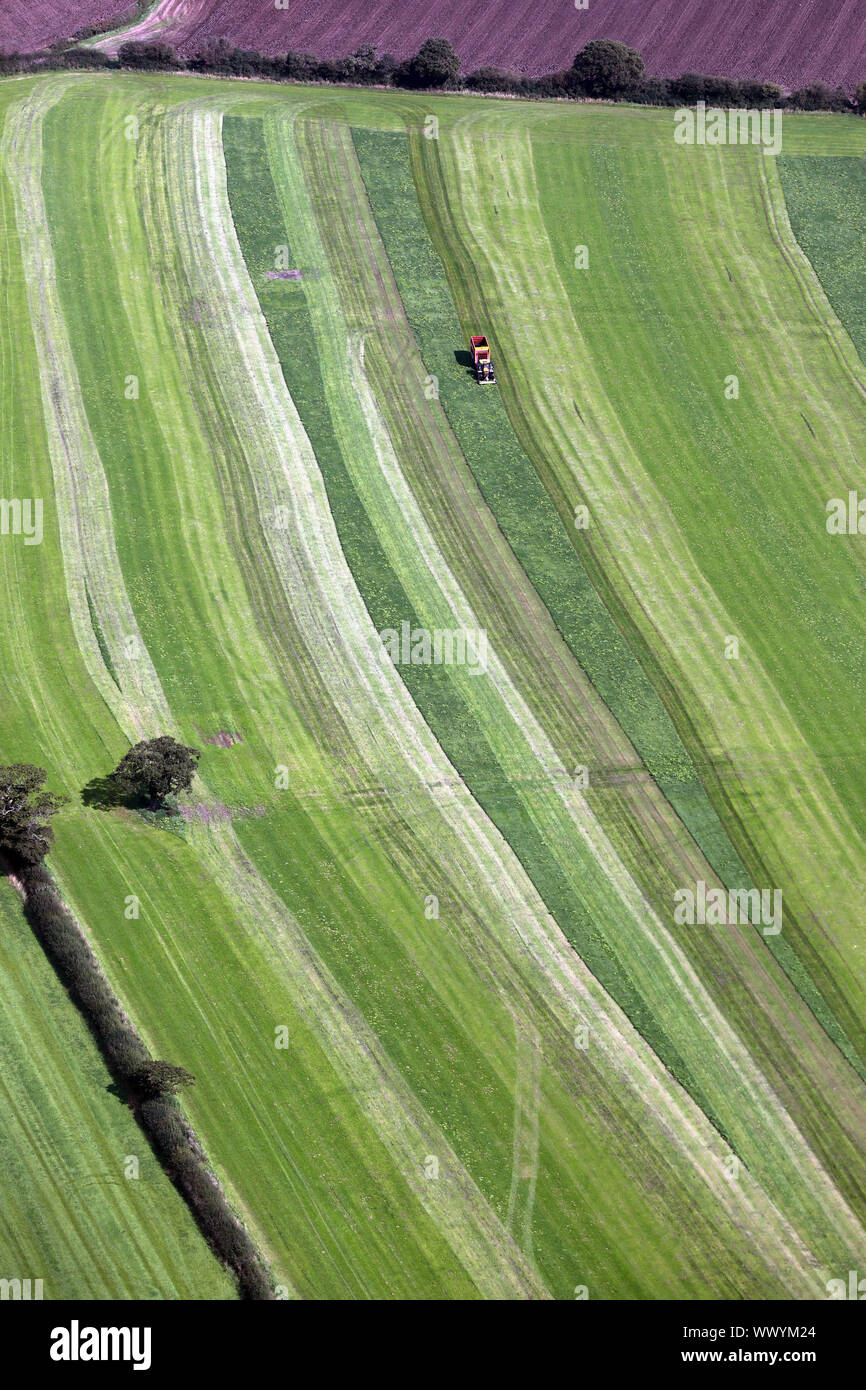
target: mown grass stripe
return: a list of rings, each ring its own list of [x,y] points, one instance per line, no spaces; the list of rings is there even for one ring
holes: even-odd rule
[[[374,210],[405,299],[408,314],[429,370],[445,372],[439,380],[440,397],[451,422],[460,425],[473,468],[486,468],[491,449],[479,423],[479,416],[501,421],[502,434],[510,438],[513,450],[536,480],[534,469],[519,449],[500,405],[489,406],[492,393],[480,392],[455,371],[449,360],[459,326],[451,306],[449,287],[413,195],[405,140],[399,135],[355,129],[354,138]],[[863,1069],[849,1042],[799,962],[786,938],[770,942],[773,953],[850,1063],[863,1075]],[[547,545],[549,534],[561,534],[558,517],[544,493],[537,536],[537,555],[544,564],[551,558]],[[515,473],[514,462],[506,468],[500,455],[491,471],[494,485],[498,484],[506,499],[506,512],[511,504],[510,489]],[[754,1010],[748,993],[744,1000],[746,1037]],[[719,834],[725,833],[705,795],[701,793],[707,813],[712,816]],[[521,523],[528,529],[535,515],[530,507],[520,513]],[[703,953],[711,981],[717,969],[711,954]],[[846,1146],[848,1159],[842,1170],[846,1179],[855,1154]],[[790,1065],[798,1065],[796,1049],[790,1055]],[[839,1157],[838,1145],[830,1146],[829,1154]],[[566,547],[574,562],[579,563],[570,547]],[[727,971],[729,991],[734,977]],[[653,691],[653,703],[662,708]],[[773,1049],[769,1048],[769,1061],[772,1066]],[[817,1058],[823,1070],[828,1063]],[[543,525],[546,515],[551,526]]]
[[[334,170],[328,169],[326,174],[324,165],[318,170],[316,178],[316,187],[320,188],[326,185],[331,190],[337,188],[346,189],[351,179],[344,168],[339,177],[334,178]],[[342,225],[340,220],[341,214],[335,203],[334,207],[329,205],[320,210],[321,225],[322,229],[326,226],[332,229],[336,235],[338,227]],[[257,193],[257,226],[260,226],[261,216],[261,199],[262,191],[266,186],[266,173],[265,169],[258,169],[255,185]],[[307,166],[311,169],[315,167],[315,161],[312,156],[309,140],[305,138],[304,144]],[[317,342],[322,340],[322,325],[317,323],[315,330]],[[352,387],[351,373],[349,371],[344,389],[351,393]],[[291,199],[291,205],[295,210],[299,204],[296,196]],[[422,692],[419,702],[422,709],[426,710]],[[341,235],[345,238],[348,229],[343,225]],[[261,257],[257,256],[251,263],[258,265]],[[239,212],[237,203],[235,209],[235,216],[237,221]],[[814,1220],[810,1218],[813,1230],[817,1229]],[[280,146],[281,153],[285,153],[285,143]],[[352,437],[357,439],[356,447],[362,447],[356,435]],[[377,577],[381,571],[381,563],[377,568]],[[843,1226],[847,1223],[848,1218],[843,1216]],[[336,132],[333,138],[338,139],[340,132]],[[368,502],[366,510],[370,513],[370,503]],[[383,533],[391,534],[385,526]],[[404,498],[403,509],[405,510],[407,503]],[[246,140],[253,138],[247,134]],[[356,264],[361,262],[356,256]],[[370,305],[365,312],[370,313]],[[769,1098],[765,1094],[764,1103]],[[339,527],[339,512],[337,518]],[[331,265],[335,264],[331,259]],[[855,1236],[855,1242],[859,1238]],[[351,345],[349,350],[351,356]],[[277,325],[275,321],[275,329]],[[399,529],[399,521],[397,525]]]
[[[470,706],[455,687],[448,667],[402,666],[399,675],[451,763],[520,858],[550,912],[578,946],[582,958],[692,1095],[698,1090],[681,1057],[654,1024],[653,1015],[613,953],[595,931],[589,910],[575,895],[494,753]],[[302,289],[294,289],[289,299],[278,284],[258,289],[270,332],[288,386],[309,435],[324,480],[341,545],[377,631],[400,626],[402,621],[423,625],[395,571],[352,482],[326,403],[326,394],[317,356],[309,349],[316,336]],[[289,235],[274,195],[267,197],[273,185],[260,123],[242,118],[227,118],[223,126],[232,210],[249,266],[264,266],[268,251]],[[355,426],[364,429],[362,416]]]
[[[44,1299],[233,1298],[233,1284],[208,1251],[184,1205],[160,1167],[133,1118],[112,1093],[111,1078],[82,1019],[77,1014],[23,919],[19,898],[9,882],[0,882],[0,1085],[4,1118],[0,1151],[4,1199],[0,1207],[0,1270],[3,1278],[42,1279]]]
[[[659,537],[670,527],[670,517],[639,461],[634,438],[626,435],[598,377],[619,338],[598,337],[604,323],[606,280],[582,279],[564,265],[563,215],[550,213],[551,241],[541,218],[539,196],[568,201],[576,179],[556,174],[557,160],[585,163],[593,158],[592,147],[577,150],[554,140],[537,143],[538,187],[531,181],[532,155],[527,140],[473,141],[455,129],[452,141],[413,143],[416,171],[439,248],[467,306],[491,316],[510,354],[503,388],[528,448],[566,520],[574,495],[590,501],[595,521],[586,536],[593,576],[637,640],[690,733],[690,748],[696,739],[695,706],[688,712],[653,654],[661,639],[634,593],[625,586],[624,566],[632,572],[631,582],[653,608],[656,623],[665,614],[664,636],[683,664],[682,690],[696,677],[704,689],[714,689],[717,710],[744,723],[748,703],[758,691],[764,730],[752,720],[750,734],[764,744],[771,728],[778,747],[797,746],[798,737],[775,690],[753,657],[733,672],[720,656],[732,623],[678,541],[668,540],[665,566],[658,566]],[[789,941],[772,938],[769,944],[828,1031],[862,1073],[862,1064],[845,1037],[860,1034],[850,1008],[801,931],[803,869],[811,864],[797,803],[791,811],[780,786],[780,796],[769,800],[764,786],[756,786],[748,801],[740,796],[740,833],[753,822],[758,806],[776,845],[799,836],[796,859],[789,854],[770,871],[761,865],[773,840],[765,833],[760,849],[744,830],[759,882],[784,884]],[[728,817],[732,790],[749,758],[742,733],[735,733],[730,745],[743,756],[721,773],[699,743],[701,762]],[[632,390],[634,374],[652,369],[652,349],[615,382],[629,382],[628,409],[653,398],[646,388]],[[803,761],[811,781],[833,800],[831,789],[803,746]],[[580,292],[591,295],[593,308],[576,317],[565,304]],[[847,854],[837,825],[826,845],[828,858]],[[596,238],[608,239],[611,229],[593,211]],[[570,405],[577,393],[584,401],[582,423]],[[646,519],[636,514],[634,474]],[[684,606],[679,595],[686,592],[701,599]],[[803,948],[809,969],[794,954]],[[460,219],[450,205],[461,198]],[[581,343],[579,373],[574,346]],[[492,215],[499,199],[503,216]]]
[[[256,208],[254,224],[258,231],[262,231],[262,217],[263,193],[266,185],[260,172],[255,179],[256,195]],[[264,235],[270,237],[270,245],[281,244],[285,234],[281,232],[277,233],[275,240],[273,230],[268,232],[266,223]],[[235,202],[235,217],[243,235],[244,218],[240,215],[239,205]],[[291,362],[297,360],[297,353],[285,358],[284,369],[288,371],[291,381]],[[259,255],[250,260],[251,268],[264,269]],[[274,324],[274,330],[275,336],[279,336],[281,319],[275,319]],[[297,197],[291,199],[291,205],[297,214],[298,204]],[[233,181],[230,177],[230,190]],[[305,356],[309,356],[308,349]]]
[[[609,613],[564,531],[561,519],[535,469],[516,438],[498,393],[477,391],[466,374],[454,373],[454,354],[461,351],[466,335],[454,309],[447,277],[419,209],[407,136],[354,127],[352,134],[370,200],[410,322],[427,369],[438,377],[440,401],[474,475],[508,542],[573,653],[639,753],[648,770],[689,829],[707,859],[728,887],[748,886],[748,875],[707,797],[693,763],[657,693]]]

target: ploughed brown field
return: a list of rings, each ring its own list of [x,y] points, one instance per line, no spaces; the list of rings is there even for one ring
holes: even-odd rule
[[[851,0],[742,0],[736,5],[723,5],[714,0],[597,0],[580,10],[568,0],[490,0],[483,6],[466,5],[465,0],[424,0],[410,7],[398,0],[373,0],[365,6],[354,0],[295,0],[285,9],[277,9],[272,0],[162,0],[134,27],[135,38],[159,37],[191,56],[205,39],[225,37],[239,45],[274,54],[288,49],[309,50],[321,58],[337,58],[368,42],[401,58],[413,53],[427,37],[440,36],[452,41],[466,70],[491,63],[534,75],[568,66],[576,53],[589,39],[607,37],[628,43],[642,50],[649,72],[665,77],[691,70],[743,79],[761,78],[792,88],[814,79],[851,86],[866,77],[866,6]],[[111,20],[122,26],[135,14],[129,0],[80,0],[62,7],[44,0],[6,0],[0,13],[0,49],[28,50],[48,45],[84,26]]]

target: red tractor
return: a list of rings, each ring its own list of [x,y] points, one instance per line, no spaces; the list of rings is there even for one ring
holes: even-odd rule
[[[473,364],[475,369],[476,379],[479,383],[495,383],[496,379],[489,345],[485,336],[471,336],[470,345]]]

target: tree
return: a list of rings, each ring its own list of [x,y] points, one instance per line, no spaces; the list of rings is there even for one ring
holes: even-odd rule
[[[780,87],[773,83],[756,81],[744,81],[740,84],[742,104],[748,108],[772,108],[781,106],[783,102],[783,93]]]
[[[112,66],[112,59],[106,54],[97,49],[81,48],[71,48],[64,51],[60,57],[60,61],[64,67],[92,69],[110,67]]]
[[[344,79],[350,81],[361,84],[373,84],[382,81],[382,69],[375,45],[364,44],[355,49],[352,54],[344,60]]]
[[[300,52],[289,50],[285,58],[283,71],[285,77],[291,80],[305,81],[315,77],[319,66],[319,60],[310,52]]]
[[[186,1069],[163,1060],[153,1060],[145,1063],[134,1072],[131,1078],[131,1084],[138,1095],[143,1099],[151,1099],[168,1095],[176,1095],[180,1089],[195,1083],[195,1077]]]
[[[126,41],[119,46],[118,53],[119,64],[124,67],[149,68],[175,68],[183,65],[183,61],[170,45],[160,42]]]
[[[394,74],[394,81],[401,86],[419,88],[439,88],[456,83],[460,70],[460,60],[451,44],[445,39],[433,38],[425,41],[414,57],[399,65]]]
[[[522,79],[512,71],[494,66],[486,66],[475,70],[466,77],[464,85],[469,89],[485,92],[513,92],[519,90],[522,85]]]
[[[43,790],[48,773],[43,769],[29,764],[14,764],[0,767],[0,851],[6,852],[14,862],[33,865],[42,861],[53,843],[53,832],[47,820],[61,808],[67,798]]]
[[[826,84],[820,81],[815,81],[791,93],[789,100],[789,105],[796,109],[811,111],[824,111],[833,109],[835,96],[833,90]]]
[[[190,789],[200,756],[199,750],[178,743],[171,736],[161,736],[154,739],[140,741],[126,753],[111,776],[111,781],[125,796],[147,798],[153,810],[159,808],[168,796]]]
[[[637,86],[643,77],[644,65],[640,52],[621,43],[609,40],[592,40],[575,57],[571,72],[572,82],[588,96],[617,99]]]

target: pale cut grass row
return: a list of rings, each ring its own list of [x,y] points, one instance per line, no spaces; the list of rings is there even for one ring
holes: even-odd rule
[[[268,920],[283,957],[290,952],[291,966],[283,975],[295,1003],[323,1039],[372,1124],[392,1152],[396,1165],[423,1205],[430,1211],[486,1297],[543,1296],[544,1290],[447,1144],[421,1107],[302,934],[294,918],[245,860],[231,830],[220,830],[220,853],[208,856],[212,874],[219,883],[231,868],[233,877],[224,885],[245,908],[253,894],[256,921]],[[254,347],[258,325],[252,312],[255,294],[237,278],[237,248],[225,198],[219,113],[194,107],[176,110],[166,125],[166,160],[179,250],[192,286],[198,276],[218,273],[222,294],[208,299],[214,309],[203,328],[210,350],[223,369],[220,379],[247,447],[252,433],[264,435],[258,411],[248,415],[242,404],[261,377]],[[419,1164],[419,1144],[426,1151],[446,1156],[457,1187],[424,1181]],[[278,532],[290,550],[297,544],[297,532]],[[224,219],[215,221],[214,182],[224,198],[216,204]],[[280,502],[275,495],[265,516],[271,521]],[[298,446],[293,439],[286,451]]]
[[[334,543],[329,550],[329,560],[323,556],[317,570],[316,567],[310,567],[318,573],[335,562],[332,558],[335,552],[334,547],[336,544],[336,538],[334,538]],[[851,1216],[847,1213],[844,1214],[844,1224],[847,1229],[847,1238],[851,1238],[852,1234]],[[242,292],[238,292],[239,301],[246,304],[249,297],[249,292],[246,292],[246,285]],[[304,524],[299,528],[300,534],[308,535],[314,528],[308,524]],[[296,458],[300,451],[297,447],[292,450],[284,450],[284,452]],[[267,507],[263,508],[263,519],[267,525],[268,510]],[[302,486],[298,485],[293,490],[298,496],[302,491]],[[855,1241],[859,1241],[862,1236],[859,1232],[855,1237]],[[288,555],[286,556],[286,568],[290,562]],[[265,368],[261,368],[261,373],[256,373],[257,377],[262,374]],[[813,1168],[810,1176],[815,1176],[815,1168]],[[363,617],[359,620],[363,622]],[[766,1103],[766,1094],[764,1098]],[[306,479],[303,483],[306,484]]]
[[[471,675],[458,665],[450,672],[475,714],[502,767],[515,775],[519,794],[547,844],[557,848],[563,870],[572,877],[576,891],[588,891],[584,859],[588,855],[599,865],[612,892],[595,910],[616,912],[618,939],[643,992],[674,1039],[675,1046],[730,1127],[755,1174],[780,1204],[794,1166],[800,1213],[812,1240],[822,1239],[828,1210],[834,1210],[838,1236],[856,1248],[865,1238],[859,1224],[702,983],[672,933],[642,897],[584,796],[576,789],[545,734],[510,680],[496,650],[496,633],[490,633],[487,673]],[[360,404],[374,457],[358,445],[346,452],[348,466],[363,503],[416,611],[433,626],[478,630],[480,624],[449,567],[402,472],[381,412],[364,372],[362,335],[349,333],[344,390],[352,391]],[[352,219],[362,215],[364,200],[348,131],[335,123],[326,137],[346,155],[331,185],[332,198],[346,203],[343,234],[349,237]],[[341,273],[335,277],[345,299],[359,295],[358,281],[367,293],[365,309],[373,323],[387,319],[384,297],[370,268],[379,259],[356,256],[351,287]],[[422,396],[417,411],[423,430],[427,405]],[[437,467],[436,447],[429,447],[429,466]],[[519,779],[533,764],[535,775]]]
[[[312,997],[331,1002],[331,1012],[328,1021],[320,1010],[312,1015],[331,1048],[339,1041],[342,1045],[339,1054],[353,1092],[367,1097],[367,1114],[388,1133],[403,1123],[397,1140],[404,1176],[416,1172],[418,1155],[412,1144],[420,1133],[433,1153],[449,1153],[442,1135],[425,1134],[421,1108],[415,1102],[411,1125],[405,1119],[400,1097],[395,1088],[395,1074],[383,1056],[373,1057],[374,1075],[364,1078],[363,1070],[373,1049],[348,1031],[344,1021],[351,1009],[347,999],[329,977],[312,992],[309,977],[297,997],[304,1004]],[[512,1259],[496,1261],[483,1241],[491,1238],[485,1222],[501,1236],[494,1216],[467,1177],[461,1173],[455,1157],[451,1168],[476,1195],[476,1205],[468,1219],[462,1220],[466,1193],[462,1190],[460,1202],[452,1199],[455,1217],[443,1227],[460,1234],[460,1255],[472,1270],[485,1297],[543,1295],[543,1288],[523,1265],[523,1258],[515,1247]],[[250,867],[231,831],[224,830],[220,856],[212,856],[212,866],[225,874],[230,864],[235,872],[230,882],[231,900],[254,915],[257,922],[267,888],[263,881],[250,874]],[[83,488],[94,481],[97,470],[107,497],[107,488],[93,441],[86,429],[83,408],[69,378],[67,395],[53,394],[62,407],[71,399],[81,424],[74,451],[77,478]],[[112,603],[123,606],[131,614],[110,530],[110,507],[102,510],[103,531],[95,543],[88,534],[80,538],[78,559],[85,570],[101,556],[112,556],[116,567],[113,577]],[[150,689],[159,689],[161,712],[158,725],[152,722],[152,711],[140,707],[139,683],[124,692],[134,725],[152,732],[174,727],[155,672],[141,642],[137,669],[147,662]],[[425,1183],[419,1188],[429,1203],[447,1200],[448,1186]],[[115,608],[103,605],[103,590],[93,597],[99,621],[109,624]],[[295,925],[282,904],[271,901],[272,912],[280,913],[284,932]],[[251,888],[257,887],[261,896],[252,909],[247,906]],[[300,985],[301,973],[292,969],[283,977]],[[480,1251],[473,1252],[472,1238],[480,1232]],[[242,1198],[244,1184],[233,1175]],[[213,872],[214,882],[219,882],[219,873]],[[45,249],[51,249],[46,237]]]
[[[42,120],[64,93],[65,83],[45,83],[5,113],[1,153],[15,194],[19,239],[30,298],[31,323],[38,357],[46,431],[52,464],[71,615],[79,648],[93,682],[129,737],[174,731],[170,712],[127,596],[114,542],[109,495],[104,472],[89,428],[57,290],[53,253],[42,191]],[[122,688],[115,684],[102,656],[90,615],[88,592]]]
[[[850,948],[850,923],[855,920],[856,836],[847,814],[768,675],[749,651],[735,664],[723,660],[725,639],[733,626],[683,544],[672,515],[609,406],[584,335],[572,314],[547,238],[532,178],[532,150],[529,138],[510,132],[508,140],[470,140],[458,132],[441,153],[464,216],[465,236],[493,301],[502,305],[497,332],[508,346],[515,387],[530,406],[564,491],[574,504],[587,500],[596,523],[592,543],[602,567],[651,647],[660,643],[684,688],[692,688],[734,766],[747,759],[750,732],[760,720],[763,742],[781,750],[810,779],[812,815],[798,802],[787,803],[784,818],[762,799],[762,856],[794,905],[804,901],[838,929],[833,933],[840,955]],[[825,896],[828,876],[838,885],[831,902]],[[543,357],[547,365],[543,374],[526,368]],[[754,810],[758,793],[745,788],[745,797]],[[582,424],[570,404],[580,399]],[[493,229],[490,208],[501,207]]]

